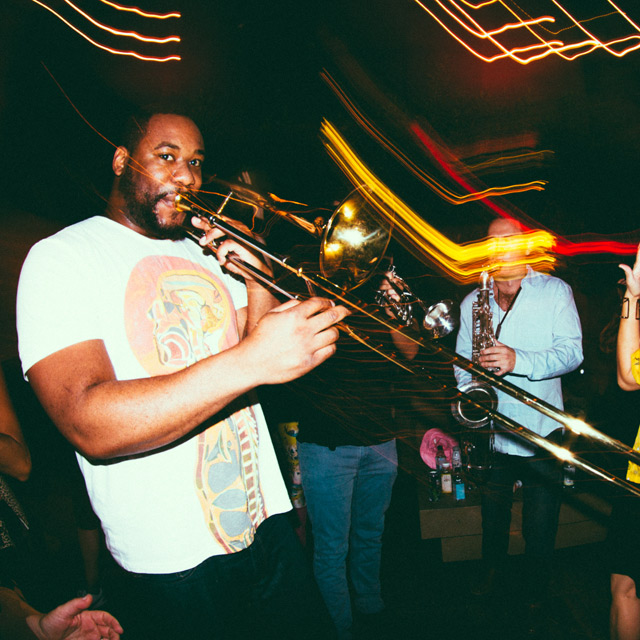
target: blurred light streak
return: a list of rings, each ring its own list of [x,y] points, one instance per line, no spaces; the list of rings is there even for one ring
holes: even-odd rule
[[[64,1],[87,20],[99,28],[113,34],[114,35],[126,37],[131,37],[141,41],[162,44],[170,42],[180,42],[180,38],[177,36],[169,36],[165,38],[158,38],[143,36],[142,35],[132,31],[123,31],[109,27],[99,22],[86,13],[69,0],[64,0]]]
[[[584,255],[602,254],[625,255],[634,255],[637,251],[638,247],[638,243],[629,243],[613,240],[599,240],[575,242],[565,238],[557,237],[557,244],[555,250],[556,254],[568,257]]]
[[[601,47],[611,54],[617,57],[621,57],[627,53],[640,47],[639,35],[628,36],[623,38],[606,43],[600,42],[597,37],[583,26],[583,22],[579,21],[561,5],[556,0],[552,0],[553,4],[557,6],[575,25],[578,28],[588,36],[591,40],[599,43]],[[628,49],[619,52],[610,48],[609,44],[618,44],[632,40],[636,40],[636,44]],[[637,24],[630,20],[627,14],[623,12],[609,0],[610,4],[615,7],[619,14],[638,32],[640,32]]]
[[[547,22],[556,23],[556,18],[548,16],[522,18],[502,0],[492,0],[475,4],[462,0],[463,4],[476,11],[491,6],[501,6],[510,14],[516,18],[517,22],[506,22],[497,28],[489,29],[482,27],[456,0],[431,0],[458,26],[474,38],[485,41],[501,52],[494,55],[484,55],[459,35],[431,10],[423,0],[414,1],[427,13],[452,37],[476,57],[486,62],[509,58],[524,65],[552,54],[557,55],[567,60],[571,60],[601,48],[618,58],[640,48],[640,28],[611,0],[607,3],[616,10],[603,15],[593,16],[585,20],[578,20],[563,6],[555,0],[550,0],[571,23],[569,27],[560,29],[556,32],[577,28],[586,35],[588,39],[567,43],[558,39],[547,40],[536,32],[535,27],[549,31],[543,24]],[[592,32],[584,28],[583,23],[614,15],[621,17],[626,24],[634,29],[635,33],[603,41]],[[522,29],[536,39],[539,43],[513,47],[502,43],[496,36]],[[621,51],[614,49],[612,45],[624,45]],[[517,8],[524,13],[522,6]]]
[[[67,20],[53,9],[43,2],[39,0],[31,0],[35,3],[49,11],[70,28],[96,47],[115,55],[131,56],[143,61],[161,62],[178,61],[181,59],[179,55],[174,55],[163,57],[143,55],[134,51],[128,51],[112,48],[97,42]],[[148,38],[134,32],[121,32],[107,27],[98,23],[72,4],[69,0],[64,0],[82,15],[100,28],[102,28],[114,34],[129,37],[134,37],[140,40],[156,43],[164,44],[170,41],[180,42],[179,36],[171,36],[166,39],[162,39]]]
[[[458,205],[492,196],[499,196],[533,190],[541,191],[545,189],[546,181],[537,180],[522,184],[517,184],[499,187],[487,188],[481,191],[474,190],[466,183],[465,188],[469,193],[462,195],[456,194],[434,179],[412,161],[401,151],[382,133],[373,124],[357,107],[335,80],[324,70],[322,76],[336,96],[359,126],[372,138],[403,165],[409,171],[430,189],[451,204]],[[423,140],[423,144],[433,156],[436,152],[433,144],[428,144]],[[446,162],[438,161],[441,166],[449,166]]]
[[[181,14],[177,12],[174,12],[166,14],[160,14],[143,11],[139,8],[116,4],[107,0],[99,0],[103,3],[116,9],[121,11],[132,12],[144,17],[159,19],[180,18]]]
[[[548,150],[534,151],[525,151],[520,152],[514,151],[504,153],[506,154],[493,157],[475,163],[467,162],[463,167],[476,173],[484,171],[499,165],[500,169],[513,165],[518,165],[523,161],[527,164],[533,164],[537,162],[541,164],[546,161],[547,156],[552,155],[553,151]],[[458,165],[462,168],[462,163],[458,161]]]
[[[324,120],[320,129],[325,149],[352,184],[362,192],[383,218],[393,221],[394,228],[406,242],[410,250],[419,257],[428,259],[448,275],[459,282],[466,283],[477,281],[480,272],[490,265],[491,269],[522,263],[546,271],[552,269],[557,261],[557,256],[570,257],[599,254],[634,255],[637,250],[637,244],[599,238],[591,240],[574,241],[554,234],[545,230],[530,230],[529,225],[523,225],[527,232],[510,237],[508,246],[491,238],[476,242],[457,244],[429,224],[406,204],[369,170],[332,124]],[[527,256],[520,261],[496,262],[494,257],[506,251],[523,253]],[[483,203],[501,217],[514,218],[510,212],[487,199]]]
[[[475,192],[473,185],[463,178],[460,174],[445,157],[445,152],[442,147],[435,142],[424,130],[419,124],[415,122],[411,124],[410,128],[415,137],[428,151],[441,168],[452,180],[471,193],[477,193],[475,200],[480,200],[497,214],[503,217],[511,217],[511,215],[498,205],[487,199],[490,195],[504,195],[526,190],[523,189],[508,191],[506,189],[494,194],[488,191],[482,192]],[[545,186],[536,186],[546,184],[546,182],[541,181],[532,182],[530,189],[542,190]]]
[[[329,121],[324,120],[321,127],[325,148],[332,158],[356,188],[367,187],[361,191],[382,216],[393,222],[394,230],[410,243],[413,251],[430,260],[454,279],[464,283],[475,281],[488,262],[492,261],[492,266],[501,267],[505,263],[493,263],[497,251],[504,252],[505,244],[498,246],[495,238],[459,245],[435,229],[407,205],[368,169]],[[541,269],[550,269],[557,259],[549,252],[555,245],[555,236],[545,231],[533,231],[509,237],[509,249],[528,253],[527,257],[521,261]]]
[[[618,241],[601,239],[589,241],[574,242],[559,236],[555,236],[555,254],[567,257],[591,254],[605,254],[624,255],[635,254],[637,250],[637,245],[633,243],[626,243]],[[435,160],[441,164],[443,170],[447,172],[450,177],[464,188],[471,189],[473,188],[446,160],[440,151],[440,147],[416,122],[412,127],[415,135],[431,152]],[[505,218],[513,218],[514,214],[496,203],[484,197],[481,203],[498,215]],[[524,228],[530,228],[530,225],[524,224]]]
[[[110,144],[115,149],[118,145],[111,141],[98,130],[95,126],[90,123],[87,119],[80,111],[72,101],[68,95],[54,76],[44,63],[42,63],[46,71],[55,83],[60,91],[64,97],[69,103],[74,110],[89,128],[95,132],[101,138],[106,142]]]

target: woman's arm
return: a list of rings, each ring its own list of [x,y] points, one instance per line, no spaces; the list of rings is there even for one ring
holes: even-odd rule
[[[640,389],[640,384],[633,375],[632,362],[632,356],[640,347],[640,340],[639,321],[636,317],[636,312],[640,298],[640,244],[638,250],[633,268],[623,264],[619,265],[625,273],[626,288],[620,322],[617,344],[617,376],[619,386],[624,390],[631,391]]]

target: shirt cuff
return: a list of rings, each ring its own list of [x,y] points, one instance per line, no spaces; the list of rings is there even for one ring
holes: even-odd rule
[[[528,352],[514,348],[516,360],[514,368],[511,373],[520,376],[529,377],[533,371],[533,355]]]

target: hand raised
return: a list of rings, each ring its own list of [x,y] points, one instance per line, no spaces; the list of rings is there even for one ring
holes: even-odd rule
[[[635,297],[640,297],[640,245],[639,243],[634,266],[632,268],[625,264],[619,264],[620,268],[625,272],[625,277],[627,288],[630,294]]]
[[[335,352],[339,333],[336,324],[343,320],[350,312],[344,307],[335,305],[327,299],[315,297],[302,302],[290,301],[270,311],[261,318],[256,327],[239,346],[250,350],[248,356],[259,377],[258,384],[274,384],[291,381],[303,375],[323,362]]]

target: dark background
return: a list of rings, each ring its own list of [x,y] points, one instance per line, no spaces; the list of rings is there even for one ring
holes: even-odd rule
[[[45,2],[103,44],[150,54],[180,53],[182,61],[159,64],[110,54],[93,46],[41,6],[29,0],[2,0],[0,8],[0,169],[2,194],[0,209],[0,359],[16,390],[29,389],[20,378],[15,331],[15,294],[20,267],[31,244],[62,226],[102,212],[111,186],[111,157],[124,119],[135,106],[166,100],[191,108],[206,138],[207,171],[231,180],[247,169],[258,189],[311,205],[330,207],[352,189],[322,148],[318,130],[323,117],[334,123],[372,169],[432,225],[457,243],[482,237],[493,214],[480,202],[453,207],[418,182],[360,129],[319,76],[323,68],[333,76],[371,122],[420,168],[457,193],[462,193],[412,139],[407,126],[415,121],[466,164],[519,151],[545,152],[535,161],[499,162],[470,180],[479,188],[537,180],[549,181],[544,191],[518,194],[493,201],[577,243],[583,238],[617,238],[631,244],[640,241],[636,176],[640,158],[640,51],[618,58],[600,49],[570,62],[554,56],[523,66],[507,59],[489,64],[473,57],[412,0],[139,0],[140,7],[157,12],[179,10],[183,18],[160,23],[117,12],[96,0],[77,0],[77,5],[108,25],[156,35],[180,34],[180,45],[152,46],[107,35],[88,25],[61,0]],[[615,338],[620,255],[605,254],[562,259],[557,273],[573,286],[584,330],[585,364],[563,381],[567,412],[587,415],[592,425],[630,442],[638,422],[634,395],[617,391],[614,378],[615,354],[600,347],[601,330],[613,319],[610,341]],[[424,299],[460,298],[468,291],[395,245],[391,249],[400,270],[414,290]],[[34,470],[59,469],[60,439],[42,414],[22,416],[35,455]],[[589,615],[606,627],[607,576],[593,567],[594,556],[571,564],[597,580],[597,599],[573,597],[570,608],[582,624]],[[594,18],[613,10],[607,0],[562,0],[602,36],[634,31],[618,17]],[[447,589],[433,589],[432,584],[461,584],[457,579],[430,574],[405,553],[406,574],[447,603],[466,604]],[[413,592],[420,623],[444,625],[467,614],[448,617],[435,605],[425,616],[423,591],[403,582],[398,592],[403,601]],[[550,0],[521,0],[518,4],[534,14],[556,15],[559,29],[567,24]],[[298,231],[285,224],[274,226],[269,241],[284,247],[302,242]],[[617,2],[640,25],[640,9],[636,0]],[[42,513],[48,535],[58,535],[50,525],[64,518]],[[588,581],[584,578],[565,590],[573,596]],[[579,38],[574,29],[558,35],[569,41]],[[400,531],[406,520],[392,517],[388,521]],[[34,484],[34,494],[51,479],[44,477]],[[49,509],[61,511],[59,503],[50,500]],[[435,9],[436,0],[424,0],[425,5]]]
[[[318,130],[323,117],[336,124],[372,170],[436,228],[457,242],[481,238],[492,215],[484,204],[449,205],[418,182],[358,127],[319,75],[328,70],[372,123],[422,169],[457,193],[462,193],[415,143],[406,127],[416,121],[463,161],[521,149],[546,152],[535,162],[499,163],[473,179],[476,185],[496,186],[532,180],[548,180],[545,191],[518,194],[494,201],[559,234],[577,241],[587,233],[635,242],[640,239],[636,205],[639,128],[640,51],[618,58],[600,49],[570,62],[553,55],[524,66],[505,59],[490,64],[477,59],[455,41],[416,3],[408,0],[248,1],[160,0],[142,8],[155,11],[180,10],[180,20],[154,21],[119,12],[95,0],[79,0],[78,6],[110,26],[156,35],[180,34],[181,44],[149,45],[109,35],[92,27],[60,0],[48,0],[49,5],[102,44],[155,55],[180,53],[181,62],[154,63],[111,54],[96,48],[38,4],[24,0],[4,0],[1,19],[3,54],[0,58],[0,170],[3,177],[2,222],[2,357],[15,355],[13,301],[18,270],[29,245],[56,227],[102,212],[111,183],[110,160],[124,118],[134,106],[167,100],[191,108],[204,133],[208,152],[206,170],[229,180],[248,169],[257,188],[294,200],[328,208],[352,189],[322,148]],[[595,337],[615,306],[618,255],[607,254],[563,260],[558,273],[571,282],[584,309],[583,320]],[[464,290],[395,247],[395,260],[407,278],[425,298],[463,294]],[[635,33],[619,16],[594,18],[612,11],[606,0],[565,0],[564,5],[590,21],[585,24],[604,38],[618,32]],[[566,27],[559,10],[548,0],[530,0],[519,4],[535,15],[550,14]],[[274,229],[273,240],[281,245],[300,240],[287,224]],[[620,3],[631,19],[640,22],[640,9],[630,0]],[[579,39],[575,29],[559,34],[568,41]],[[483,11],[487,25],[502,18],[504,11],[495,18]]]

